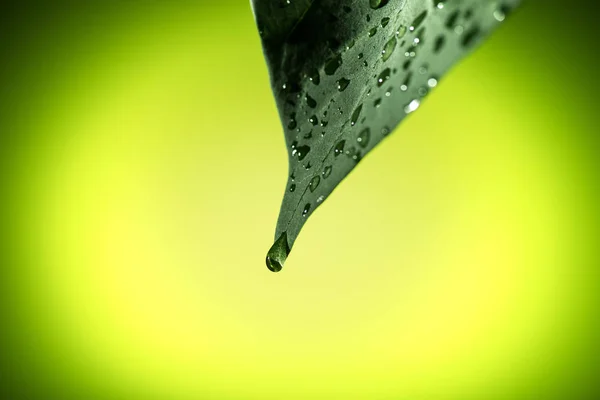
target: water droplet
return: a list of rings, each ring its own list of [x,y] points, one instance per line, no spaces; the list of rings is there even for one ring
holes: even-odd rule
[[[438,80],[434,77],[430,77],[432,78],[428,79],[427,83],[430,88],[433,88],[437,86],[438,82]]]
[[[396,35],[398,39],[400,39],[405,35],[407,31],[407,27],[404,25],[400,25],[398,29],[396,31]]]
[[[494,10],[493,15],[495,19],[499,22],[503,22],[510,11],[510,8],[506,5],[501,5],[501,6]]]
[[[290,192],[294,192],[296,188],[296,184],[294,183],[293,182],[290,186],[289,190]]]
[[[304,207],[304,208],[302,212],[302,216],[305,217],[306,217],[309,212],[311,208],[311,204],[309,203],[307,203]]]
[[[421,24],[423,22],[427,15],[427,9],[420,14],[415,19],[412,23],[409,29],[411,32],[416,30]]]
[[[444,35],[440,35],[435,39],[434,46],[434,53],[438,53],[441,51],[445,44],[445,37]]]
[[[328,125],[328,121],[324,120],[321,120],[321,124],[320,122],[321,127],[326,127]]]
[[[420,100],[416,99],[415,99],[410,102],[404,107],[404,110],[406,114],[409,114],[417,110],[420,105]]]
[[[376,108],[380,107],[382,99],[381,101],[381,98],[379,98],[375,100],[374,103],[374,107]]]
[[[314,115],[309,118],[309,122],[314,126],[318,125],[318,123],[319,123],[317,118],[316,115]]]
[[[358,143],[360,147],[364,148],[368,146],[369,141],[370,137],[370,128],[366,128],[361,131],[357,137],[357,143]]]
[[[373,28],[369,30],[368,35],[369,37],[373,37],[377,32],[377,27],[373,27]]]
[[[318,85],[319,85],[320,81],[320,76],[318,70],[315,68],[314,68],[310,70],[308,74],[309,79],[313,84]]]
[[[386,98],[387,97],[390,97],[391,95],[391,93],[393,89],[392,87],[389,87],[385,93]]]
[[[388,60],[392,54],[396,46],[397,42],[396,38],[392,37],[385,45],[382,51],[382,58],[384,62]]]
[[[317,102],[309,95],[307,93],[305,97],[307,105],[311,108],[315,108],[317,106]]]
[[[404,86],[406,87],[405,91],[410,85],[410,84],[412,77],[413,74],[411,70],[406,76],[403,82],[402,86]]]
[[[354,111],[351,117],[351,126],[354,126],[356,123],[360,115],[363,106],[361,103]]]
[[[381,132],[383,136],[387,136],[390,132],[390,129],[386,126],[384,126],[381,130]]]
[[[479,26],[475,25],[477,26],[472,27],[464,36],[461,43],[463,47],[468,47],[472,45],[476,40],[480,34],[480,30]]]
[[[317,198],[316,202],[319,203],[323,202],[325,198],[325,196],[321,195]]]
[[[446,24],[445,24],[448,29],[453,29],[455,26],[459,16],[460,11],[458,9],[451,14],[450,15],[446,21]]]
[[[311,179],[311,180],[309,184],[309,188],[311,192],[315,192],[314,191],[318,186],[320,182],[320,177],[317,175]]]
[[[354,146],[350,146],[345,152],[346,156],[351,157],[351,158],[355,155],[356,151],[356,148]]]
[[[370,7],[373,9],[377,9],[382,7],[386,5],[387,4],[389,0],[369,0]]]
[[[390,68],[385,68],[380,74],[377,79],[377,86],[380,87],[390,78]]]
[[[343,153],[344,148],[345,144],[345,140],[341,140],[343,141],[338,142],[335,147],[334,150],[334,154],[336,157]]]
[[[309,146],[305,145],[304,146],[300,146],[295,149],[298,160],[301,161],[305,158],[310,151],[311,149]],[[293,151],[292,154],[294,153]]]
[[[350,82],[351,81],[345,78],[342,78],[337,81],[337,87],[338,91],[342,92],[343,91],[346,89]]]
[[[290,252],[289,245],[287,239],[287,233],[285,232],[280,235],[268,252],[266,259],[266,264],[269,270],[273,272],[280,272]]]
[[[381,25],[383,28],[387,26],[390,20],[390,18],[388,17],[384,17],[381,21]]]
[[[291,0],[280,0],[280,3],[279,1],[280,8],[285,8],[287,7],[291,4]]]
[[[297,123],[295,117],[296,119],[296,114],[294,113],[293,112],[290,116],[290,120],[288,124],[288,129],[292,130],[296,128],[297,127]]]
[[[427,95],[428,91],[428,89],[426,87],[422,86],[423,87],[419,87],[418,92],[419,96],[423,97]]]
[[[332,166],[326,166],[323,171],[322,174],[323,178],[327,178],[331,175],[332,171]]]
[[[342,64],[342,62],[341,55],[338,55],[328,60],[324,68],[325,73],[328,75],[334,75],[337,70]]]

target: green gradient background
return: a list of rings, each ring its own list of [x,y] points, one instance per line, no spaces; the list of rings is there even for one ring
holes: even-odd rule
[[[417,400],[542,399],[597,399],[599,370],[600,156],[597,116],[598,46],[591,43],[600,33],[587,2],[528,2],[480,49],[444,78],[422,107],[362,163],[308,222],[282,274],[271,274],[264,265],[287,176],[284,143],[249,5],[243,2],[148,1],[33,4],[0,8],[0,65],[1,261],[0,399],[404,399]]]

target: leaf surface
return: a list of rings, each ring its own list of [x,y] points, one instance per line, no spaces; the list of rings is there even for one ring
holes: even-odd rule
[[[271,83],[284,130],[289,159],[289,176],[277,224],[274,244],[267,256],[267,266],[273,271],[280,271],[303,225],[309,217],[370,150],[380,142],[407,116],[419,108],[425,97],[431,93],[451,66],[467,54],[504,20],[520,0],[283,0],[251,0],[270,75]]]

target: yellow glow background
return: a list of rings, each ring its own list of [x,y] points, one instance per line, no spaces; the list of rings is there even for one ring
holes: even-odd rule
[[[6,399],[436,399],[591,399],[598,392],[594,381],[600,376],[598,338],[600,176],[596,97],[598,90],[596,55],[575,37],[592,36],[593,25],[558,34],[556,29],[577,17],[558,2],[540,5],[531,0],[480,49],[448,74],[420,108],[351,174],[305,226],[282,273],[272,274],[264,266],[287,176],[287,155],[253,19],[246,1],[211,4],[204,2],[130,2],[16,9],[5,15],[0,76],[0,151],[2,158],[2,322],[2,393]]]

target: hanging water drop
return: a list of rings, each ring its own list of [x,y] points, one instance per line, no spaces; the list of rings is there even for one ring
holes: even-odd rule
[[[266,259],[266,264],[269,270],[273,272],[280,272],[290,252],[289,245],[287,239],[287,234],[285,231],[275,242],[268,252]]]

